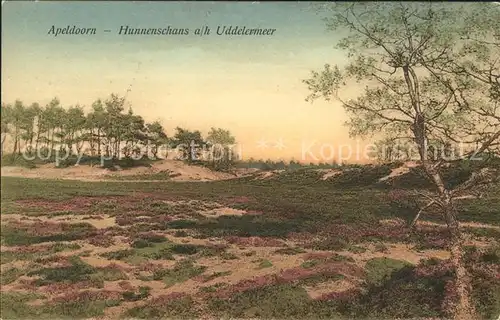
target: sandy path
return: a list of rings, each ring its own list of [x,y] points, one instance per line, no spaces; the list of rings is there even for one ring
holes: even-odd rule
[[[153,163],[150,167],[136,167],[124,170],[119,169],[114,171],[99,167],[93,167],[85,165],[78,166],[73,166],[66,168],[56,168],[54,164],[48,164],[32,169],[21,167],[15,167],[7,166],[1,167],[1,176],[8,177],[14,177],[65,180],[121,182],[146,182],[185,181],[202,181],[200,182],[223,180],[238,178],[250,173],[242,170],[235,175],[228,173],[213,171],[204,167],[187,165],[181,161],[173,160],[164,160]],[[157,174],[167,172],[172,176],[169,180],[147,179],[147,176]],[[142,176],[144,175],[146,179],[120,179],[121,177],[134,176]]]

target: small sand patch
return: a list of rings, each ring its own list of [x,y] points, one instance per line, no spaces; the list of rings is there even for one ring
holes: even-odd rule
[[[410,168],[415,168],[419,166],[420,165],[416,162],[412,161],[407,161],[401,166],[397,168],[392,169],[391,173],[390,174],[379,179],[379,182],[381,182],[393,179],[402,175],[404,175],[410,172]]]
[[[116,226],[116,218],[105,215],[98,218],[85,219],[91,217],[87,215],[81,215],[76,212],[74,214],[70,213],[64,215],[60,215],[52,217],[48,215],[33,217],[24,218],[24,219],[17,217],[20,215],[9,215],[9,218],[13,218],[8,222],[13,222],[34,223],[45,223],[43,222],[52,223],[87,223],[93,226],[98,229],[102,229],[114,226]],[[9,220],[2,220],[6,222]]]
[[[381,225],[393,227],[403,227],[407,225],[407,224],[403,219],[397,218],[395,219],[385,219],[379,220],[379,222]]]
[[[150,294],[153,296],[158,296],[165,293],[165,288],[166,286],[164,282],[160,281],[150,280],[152,281],[144,281],[136,279],[127,280],[107,281],[104,284],[104,290],[117,291],[132,291],[137,289],[140,287],[146,287],[146,286],[151,288]]]
[[[228,243],[236,245],[243,247],[272,247],[281,248],[287,245],[280,239],[271,237],[257,237],[259,236],[251,237],[247,237],[229,236],[224,238]]]
[[[356,286],[352,282],[345,279],[334,281],[328,281],[320,283],[314,286],[304,286],[304,288],[307,292],[311,299],[317,299],[327,294],[334,292],[340,292],[348,290],[353,288]]]
[[[423,259],[435,258],[442,259],[447,259],[450,257],[450,253],[445,250],[426,250],[418,251],[414,250],[412,245],[404,244],[386,244],[387,248],[387,252],[377,252],[375,247],[371,244],[364,245],[368,250],[363,253],[355,253],[347,251],[340,251],[339,254],[351,257],[360,265],[362,265],[367,261],[373,258],[379,258],[384,257],[394,259],[407,261],[413,264],[418,264]]]
[[[460,227],[478,228],[491,229],[500,230],[500,226],[496,225],[486,224],[475,222],[460,222]],[[403,219],[397,218],[395,219],[387,219],[379,220],[379,224],[380,223],[384,225],[397,227],[406,226],[407,224]],[[447,227],[446,224],[423,220],[419,220],[416,224],[418,226],[428,226],[443,227]]]
[[[211,217],[216,218],[222,216],[228,215],[237,216],[241,216],[247,213],[245,210],[236,209],[228,207],[221,207],[223,208],[218,208],[207,211],[201,212],[199,212],[203,215],[207,217]]]
[[[392,170],[390,174],[379,179],[379,182],[383,182],[405,174],[409,172],[411,170],[407,167],[403,166],[402,167],[396,168]]]
[[[143,301],[123,301],[119,306],[115,306],[109,307],[104,309],[104,314],[101,316],[93,318],[89,318],[89,320],[101,320],[118,319],[122,319],[123,317],[123,313],[132,308],[139,306],[143,304]]]
[[[41,306],[47,303],[47,299],[35,299],[37,300],[30,301],[29,300],[26,304],[30,306],[34,306],[36,307]]]
[[[500,230],[500,226],[473,222],[460,222],[460,226],[462,227],[477,228],[489,229]],[[427,221],[421,221],[417,222],[417,225],[435,226],[446,227],[446,224],[441,224],[433,222]]]
[[[0,214],[0,220],[3,222],[9,222],[18,221],[28,218],[24,215],[18,214]]]
[[[319,173],[320,172],[323,173],[321,180],[327,180],[331,178],[335,177],[342,174],[342,170],[336,169],[320,169]]]
[[[232,273],[224,276],[218,277],[202,284],[206,286],[222,281],[231,284],[235,284],[242,280],[249,279],[256,277],[272,274],[287,269],[299,266],[304,261],[300,255],[283,255],[275,254],[276,247],[259,247],[254,250],[254,254],[250,256],[245,256],[241,250],[235,249],[234,253],[238,256],[239,259],[231,260],[223,260],[218,257],[199,258],[197,263],[208,267],[204,274],[206,275],[218,272],[232,271]],[[259,261],[267,260],[271,262],[273,266],[266,268],[259,269]],[[200,285],[200,281],[196,282]]]
[[[88,219],[84,220],[84,221],[89,223],[98,229],[102,229],[114,226],[116,225],[116,218],[114,217],[106,217],[108,218],[98,219]]]
[[[260,172],[256,175],[255,180],[262,180],[269,179],[275,176],[276,175],[278,175],[285,171],[286,170],[272,170],[274,171],[270,171]]]
[[[121,267],[124,267],[128,269],[131,267],[129,265],[121,261],[117,260],[109,260],[107,259],[94,256],[91,256],[87,257],[81,257],[82,261],[94,267],[106,267],[112,264],[115,264]]]

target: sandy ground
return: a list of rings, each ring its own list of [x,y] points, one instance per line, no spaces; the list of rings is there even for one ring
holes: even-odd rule
[[[150,167],[139,167],[123,170],[112,171],[98,167],[91,167],[86,165],[63,168],[56,168],[54,164],[47,164],[34,169],[30,169],[21,167],[14,167],[6,166],[1,168],[1,176],[6,176],[30,178],[57,179],[64,179],[88,181],[107,181],[114,180],[113,177],[141,175],[149,175],[166,171],[170,172],[172,181],[209,181],[231,179],[243,176],[253,172],[250,170],[239,170],[236,175],[222,172],[216,172],[204,167],[187,165],[181,161],[175,160],[164,160],[155,163]],[[119,180],[126,181],[138,182],[140,180]],[[147,182],[153,180],[143,180]],[[160,182],[165,180],[156,180]]]
[[[379,179],[379,182],[390,180],[394,178],[405,174],[409,172],[411,167],[412,168],[419,166],[416,162],[412,161],[407,161],[409,162],[406,162],[400,167],[393,169],[390,174],[386,176]]]
[[[278,175],[286,171],[284,170],[271,170],[273,171],[268,171],[260,172],[260,173],[256,175],[255,179],[258,180],[270,179],[277,175]]]
[[[491,229],[500,230],[500,226],[475,222],[460,222],[460,226],[462,227],[479,228]],[[405,224],[405,222],[401,219],[383,219],[385,220],[380,220],[381,223],[395,226]],[[433,222],[431,221],[419,220],[418,222],[417,220],[417,225],[446,227],[446,224]]]
[[[231,179],[248,176],[253,176],[257,180],[263,180],[272,179],[286,171],[284,170],[263,171],[253,168],[249,169],[241,168],[235,170],[234,174],[214,171],[204,167],[190,165],[178,160],[164,160],[153,163],[151,167],[137,167],[124,170],[117,168],[119,170],[113,171],[98,167],[93,167],[85,165],[65,168],[56,168],[54,164],[46,164],[34,169],[6,166],[1,168],[1,176],[6,176],[30,178],[55,179],[65,179],[87,181],[108,181],[119,180],[123,182],[163,182],[166,180],[156,180],[146,176],[163,172],[169,172],[171,176],[170,181],[211,181]],[[380,179],[380,182],[392,179],[405,174],[409,172],[410,168],[415,166],[416,164],[412,162],[407,162],[400,167],[393,169],[390,174]],[[327,180],[332,179],[344,172],[340,169],[317,169],[322,175],[320,180]],[[138,175],[144,175],[144,179],[135,179],[125,180],[119,178],[129,176],[136,176]]]
[[[342,174],[342,170],[338,169],[320,169],[317,171],[323,174],[321,178],[321,180],[327,180],[336,176]]]

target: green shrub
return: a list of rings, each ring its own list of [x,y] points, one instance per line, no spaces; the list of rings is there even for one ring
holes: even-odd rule
[[[149,247],[153,246],[153,244],[146,240],[142,239],[137,239],[139,240],[135,240],[131,245],[133,248],[142,248]]]
[[[263,259],[259,264],[257,269],[262,269],[272,267],[273,265],[271,261]]]
[[[197,316],[198,313],[195,307],[194,300],[190,297],[181,297],[162,304],[158,306],[154,305],[148,305],[140,306],[130,309],[125,312],[125,317],[129,317],[143,319],[191,319]]]
[[[390,174],[392,170],[392,165],[380,165],[378,166],[365,166],[342,171],[342,174],[336,176],[329,180],[329,183],[337,187],[347,188],[358,187],[364,187],[376,184],[382,178]]]
[[[310,298],[305,290],[299,286],[291,285],[273,285],[260,288],[251,289],[247,291],[234,295],[231,299],[213,299],[208,302],[208,307],[212,314],[218,317],[229,318],[260,318],[264,319],[277,318],[283,319],[296,318],[308,318],[312,315],[314,315],[313,306],[310,302]]]
[[[145,299],[149,297],[151,288],[146,286],[142,286],[138,288],[139,292],[138,293],[131,291],[127,291],[122,294],[124,300],[129,301],[136,301]]]
[[[183,282],[191,278],[201,274],[206,270],[206,266],[195,266],[191,260],[182,260],[177,262],[173,268],[169,269],[164,269],[154,272],[153,276],[153,280],[161,280],[165,282],[167,286],[172,286],[173,284]]]
[[[135,254],[135,251],[132,249],[124,249],[122,250],[114,251],[101,254],[102,257],[113,260],[122,260],[126,258]]]
[[[175,254],[190,255],[191,255],[195,254],[199,252],[199,246],[191,244],[176,244],[171,247],[171,252]]]
[[[90,275],[97,273],[97,269],[85,263],[77,256],[72,256],[69,260],[72,266],[64,267],[52,267],[44,268],[37,270],[29,272],[27,276],[37,276],[42,277],[36,281],[38,285],[46,285],[51,283],[62,282],[69,282],[71,283],[83,281],[91,279]]]
[[[393,273],[398,271],[404,268],[411,266],[411,264],[405,261],[397,260],[384,257],[380,258],[373,258],[368,261],[365,266],[366,271],[367,275],[367,282],[375,285],[384,283],[388,279],[390,278]]]
[[[167,225],[168,228],[177,229],[181,229],[192,228],[196,226],[197,224],[198,223],[194,220],[173,220],[175,221],[168,222]]]

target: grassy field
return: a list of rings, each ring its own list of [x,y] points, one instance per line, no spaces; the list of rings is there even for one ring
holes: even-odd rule
[[[87,182],[10,178],[2,177],[1,216],[1,279],[2,289],[1,304],[2,318],[191,318],[195,317],[284,318],[386,318],[443,317],[447,316],[448,284],[452,278],[445,245],[447,234],[438,216],[427,215],[414,231],[409,231],[405,224],[415,213],[411,207],[389,201],[389,193],[396,191],[370,183],[335,183],[320,180],[314,171],[298,171],[267,180],[240,179],[209,182]],[[469,236],[468,265],[474,277],[474,301],[484,319],[494,319],[500,312],[500,249],[500,187],[495,187],[483,199],[464,202],[460,217]]]

